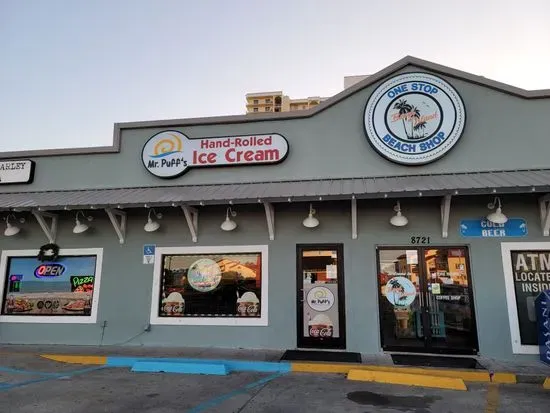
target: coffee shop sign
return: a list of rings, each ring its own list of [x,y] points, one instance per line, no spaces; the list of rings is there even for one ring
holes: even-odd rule
[[[145,144],[142,150],[142,161],[145,168],[152,174],[161,178],[174,178],[182,175],[191,168],[225,166],[235,166],[269,164],[281,163],[287,156],[289,147],[288,143],[282,135],[276,134],[249,135],[243,136],[227,136],[191,139],[179,131],[169,130],[155,134]]]
[[[495,238],[502,237],[523,237],[527,235],[527,226],[524,219],[516,218],[511,218],[504,224],[499,224],[493,223],[485,219],[469,219],[460,221],[460,232],[462,236],[467,237]]]

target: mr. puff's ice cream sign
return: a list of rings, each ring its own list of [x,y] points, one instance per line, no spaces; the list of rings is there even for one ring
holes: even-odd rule
[[[170,130],[161,132],[151,137],[144,146],[142,152],[142,160],[146,169],[155,176],[162,178],[174,178],[180,176],[191,168],[202,167],[273,164],[283,161],[287,155],[289,146],[283,135],[272,134],[202,138],[191,139],[180,132]]]

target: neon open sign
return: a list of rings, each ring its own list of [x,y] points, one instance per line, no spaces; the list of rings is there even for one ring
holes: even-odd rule
[[[65,267],[61,264],[42,264],[36,268],[34,273],[35,277],[39,278],[46,277],[54,277],[61,276],[65,271]]]

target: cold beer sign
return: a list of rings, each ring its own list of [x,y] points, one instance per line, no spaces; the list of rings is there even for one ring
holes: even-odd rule
[[[200,138],[190,139],[179,131],[168,130],[159,133],[151,137],[144,146],[142,152],[142,160],[146,169],[155,176],[162,178],[174,178],[182,175],[191,168],[204,167],[234,166],[266,164],[275,164],[283,161],[288,153],[288,143],[282,135],[272,134],[220,137]]]

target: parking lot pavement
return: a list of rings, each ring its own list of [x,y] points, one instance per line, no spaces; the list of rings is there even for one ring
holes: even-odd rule
[[[246,413],[307,413],[311,412],[394,413],[497,412],[502,413],[549,412],[550,392],[539,386],[523,384],[514,385],[468,384],[468,392],[347,381],[344,375],[325,375],[301,373],[279,374],[251,373],[233,373],[227,376],[212,376],[157,373],[134,373],[125,368],[110,368],[99,366],[69,365],[32,357],[31,355],[0,357],[0,413],[45,413],[126,413],[130,412],[161,413],[183,412],[196,413],[208,412],[225,413],[237,412]]]

